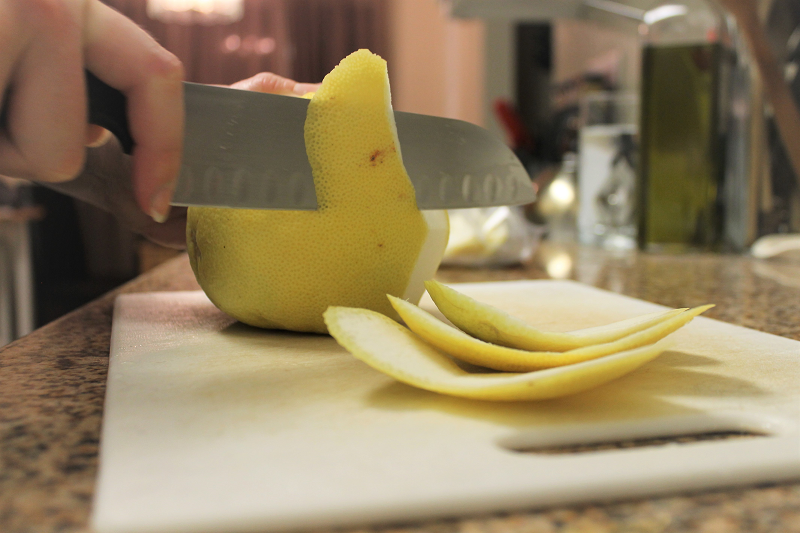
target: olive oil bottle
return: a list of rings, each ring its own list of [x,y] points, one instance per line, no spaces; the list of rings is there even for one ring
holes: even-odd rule
[[[680,4],[670,3],[666,7],[685,6],[683,10],[662,13],[663,18],[654,17],[644,33],[647,37],[642,53],[641,108],[640,118],[639,215],[638,239],[640,248],[662,250],[714,249],[719,244],[722,234],[721,198],[724,154],[724,122],[726,70],[726,50],[719,37],[723,34],[722,20],[707,4],[694,1]]]

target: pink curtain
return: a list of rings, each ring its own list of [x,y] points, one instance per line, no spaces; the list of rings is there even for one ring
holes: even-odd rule
[[[294,48],[294,53],[291,63],[293,76],[299,80],[314,82],[319,82],[343,57],[360,48],[366,48],[386,58],[388,51],[386,4],[385,0],[286,0],[288,32]]]
[[[163,46],[177,55],[185,65],[188,80],[201,83],[229,84],[263,71],[270,71],[305,82],[319,82],[343,57],[359,48],[367,48],[385,57],[388,51],[386,8],[386,0],[245,0],[245,14],[242,20],[232,24],[212,26],[169,24],[150,19],[146,12],[146,0],[102,0],[133,20],[155,37]]]

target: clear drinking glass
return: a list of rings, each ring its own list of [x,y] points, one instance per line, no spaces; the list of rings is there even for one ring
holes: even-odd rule
[[[601,92],[588,94],[581,102],[581,116],[579,136],[578,177],[579,210],[578,215],[578,229],[581,242],[611,249],[631,249],[636,246],[637,232],[637,216],[638,115],[639,99],[635,93]]]

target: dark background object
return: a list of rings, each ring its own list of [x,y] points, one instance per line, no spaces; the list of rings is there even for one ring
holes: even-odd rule
[[[768,138],[770,150],[771,176],[769,203],[772,209],[762,210],[759,221],[759,235],[775,233],[800,232],[800,182],[795,174],[781,139],[773,118],[770,116],[768,123]],[[790,85],[796,105],[800,105],[800,3],[796,0],[775,0],[767,20],[767,34],[777,59],[784,68],[787,81]]]
[[[133,235],[118,226],[112,215],[43,187],[35,186],[32,190],[34,203],[44,208],[45,215],[42,220],[31,223],[31,244],[34,273],[35,317],[36,327],[40,327],[132,278],[137,274]],[[100,246],[108,252],[118,248],[121,244],[131,247],[126,260],[112,254],[91,261],[87,260],[87,252]],[[97,220],[98,224],[83,224],[81,218]],[[105,264],[103,269],[94,268],[98,262]]]
[[[531,138],[531,159],[542,164],[561,160],[553,143],[555,126],[551,101],[552,49],[552,31],[550,23],[521,23],[516,26],[516,94],[517,108]]]

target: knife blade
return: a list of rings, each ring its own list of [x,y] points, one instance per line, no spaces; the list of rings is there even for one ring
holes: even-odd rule
[[[196,205],[256,209],[316,210],[317,205],[311,168],[306,155],[304,139],[304,124],[309,100],[305,99],[186,82],[184,86],[186,118],[182,164],[172,204],[186,206]],[[404,112],[394,112],[403,162],[415,189],[419,209],[448,209],[526,204],[534,201],[536,196],[528,174],[511,149],[486,129],[464,121]],[[128,128],[125,96],[87,71],[87,87],[89,103],[89,122],[107,128],[117,137],[125,152],[130,154],[134,143]]]

